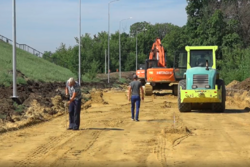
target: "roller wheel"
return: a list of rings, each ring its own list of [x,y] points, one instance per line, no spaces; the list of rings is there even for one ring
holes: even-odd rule
[[[222,102],[220,103],[213,103],[212,105],[212,109],[215,113],[216,112],[220,113],[225,111],[225,105],[226,97],[226,93],[225,84],[223,80],[219,79],[217,80],[216,81],[217,86],[218,84],[218,89],[222,89]]]
[[[174,96],[178,96],[178,85],[173,85],[172,93]]]
[[[145,84],[145,96],[151,96],[153,93],[153,87],[149,84]]]
[[[190,112],[191,110],[191,104],[189,103],[181,103],[181,98],[180,85],[184,91],[186,88],[186,80],[181,80],[178,84],[178,107],[180,112]]]

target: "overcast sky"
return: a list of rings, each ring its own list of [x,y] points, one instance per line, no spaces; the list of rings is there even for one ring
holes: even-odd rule
[[[70,46],[74,46],[76,43],[74,37],[79,37],[79,0],[16,0],[16,43],[26,44],[42,52],[46,51],[50,51],[54,52],[60,45],[61,43],[65,43],[67,47]],[[133,18],[122,22],[121,30],[128,33],[131,25],[136,22],[146,21],[152,24],[159,23],[171,23],[180,26],[186,25],[187,17],[185,9],[187,4],[185,0],[120,0],[110,4],[110,33],[113,33],[119,30],[119,22],[123,19],[131,17]],[[108,3],[112,0],[81,0],[81,30],[82,34],[89,33],[92,35],[102,31],[108,31]],[[0,0],[0,34],[8,38],[12,39],[12,0]]]

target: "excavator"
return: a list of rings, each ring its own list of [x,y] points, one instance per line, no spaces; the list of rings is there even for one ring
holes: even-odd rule
[[[156,38],[155,42],[153,44],[149,55],[149,59],[146,60],[145,65],[144,74],[142,73],[144,69],[137,70],[136,73],[139,77],[138,77],[142,83],[143,84],[145,84],[144,92],[146,96],[149,96],[153,94],[153,90],[172,90],[173,95],[177,96],[178,90],[178,81],[175,76],[174,69],[175,68],[167,68],[166,61],[166,54],[159,38]]]
[[[139,64],[139,68],[136,72],[136,74],[138,77],[138,78],[141,82],[144,87],[145,83],[145,64]]]

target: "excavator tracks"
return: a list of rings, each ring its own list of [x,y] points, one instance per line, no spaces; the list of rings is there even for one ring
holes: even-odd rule
[[[145,84],[145,90],[144,88],[145,96],[151,96],[153,93],[153,87],[149,84]]]

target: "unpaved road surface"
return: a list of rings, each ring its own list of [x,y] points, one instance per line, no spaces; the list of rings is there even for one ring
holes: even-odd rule
[[[54,119],[50,121],[28,127],[17,131],[9,132],[0,135],[0,166],[15,166],[19,167],[34,166],[42,167],[47,166],[65,167],[84,166],[88,167],[101,166],[123,167],[130,166],[138,167],[149,166],[161,167],[170,166],[185,167],[190,166],[194,167],[227,166],[232,166],[243,167],[250,166],[250,115],[249,111],[243,110],[246,106],[235,105],[234,103],[228,103],[226,113],[197,112],[179,113],[177,107],[177,98],[170,95],[146,97],[144,101],[141,105],[140,118],[140,122],[135,122],[130,119],[130,105],[127,99],[125,92],[118,92],[110,91],[104,93],[102,98],[105,102],[98,100],[93,100],[91,107],[81,112],[81,130],[77,131],[70,131],[66,130],[66,115]]]

